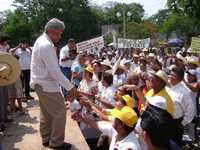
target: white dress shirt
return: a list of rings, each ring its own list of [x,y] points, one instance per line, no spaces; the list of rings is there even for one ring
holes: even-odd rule
[[[19,58],[19,62],[21,67],[21,70],[30,70],[31,58],[31,52],[27,49],[23,51],[21,48],[18,48],[15,53]]]
[[[132,132],[122,140],[121,141],[117,141],[117,135],[118,135],[117,131],[113,128],[112,123],[104,121],[99,121],[97,124],[100,131],[104,133],[102,134],[109,136],[109,137],[111,140],[111,141],[110,145],[109,150],[142,150],[137,137],[134,132]]]
[[[60,52],[60,57],[59,62],[60,66],[65,67],[71,68],[72,64],[74,60],[69,60],[69,59],[65,61],[61,61],[61,59],[63,59],[67,57],[69,57],[69,49],[68,45],[67,45],[63,47]]]
[[[186,85],[182,82],[181,82],[176,85],[171,87],[172,88],[166,88],[166,89],[168,93],[171,97],[174,103],[175,113],[174,118],[177,119],[183,117],[182,125],[184,126],[191,122],[193,120],[195,112],[195,108],[194,103],[191,98],[190,93],[186,87],[185,87]]]
[[[59,67],[58,61],[56,53],[56,50],[53,43],[50,39],[46,33],[43,33],[36,41],[34,45],[32,53],[31,68],[31,79],[30,83],[32,88],[34,88],[35,84],[40,84],[38,85],[42,86],[43,90],[47,92],[60,92],[60,91],[59,84],[67,90],[69,90],[73,88],[73,86],[68,79],[64,76]]]
[[[102,98],[106,100],[111,104],[114,106],[115,106],[115,102],[116,102],[114,99],[115,91],[116,93],[116,88],[112,86],[110,86],[104,89],[101,90],[103,90],[101,94],[101,98]]]

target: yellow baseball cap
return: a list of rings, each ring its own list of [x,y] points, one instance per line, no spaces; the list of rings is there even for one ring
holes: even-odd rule
[[[94,70],[91,65],[89,65],[83,69],[91,73],[94,73]]]
[[[112,113],[111,111],[112,116],[118,119],[128,126],[131,127],[132,127],[137,123],[138,119],[137,115],[133,109],[127,106],[123,107],[121,110],[115,109],[113,109]]]
[[[134,104],[134,99],[129,95],[125,95],[121,97],[123,98],[122,99],[126,102],[126,105],[132,108],[133,108]]]

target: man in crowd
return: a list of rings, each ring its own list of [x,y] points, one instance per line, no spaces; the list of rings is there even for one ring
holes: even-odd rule
[[[96,122],[92,120],[85,116],[82,116],[77,112],[72,115],[72,118],[80,122],[83,122],[87,124],[93,128],[98,129],[105,135],[109,136],[109,137],[111,140],[110,146],[109,150],[142,150],[140,146],[139,142],[133,130],[134,130],[135,124],[136,124],[138,119],[137,115],[131,107],[126,106],[119,110],[116,109],[116,110],[112,112],[112,115],[115,119],[114,123],[106,122],[102,121]]]
[[[55,149],[67,149],[71,147],[71,144],[64,143],[66,116],[66,109],[65,105],[64,100],[60,92],[60,85],[66,89],[69,93],[69,97],[74,98],[76,97],[77,93],[76,89],[74,87],[70,82],[63,74],[60,69],[56,53],[56,49],[54,46],[55,43],[59,42],[60,39],[65,27],[64,23],[58,19],[54,18],[49,21],[45,26],[44,32],[36,41],[33,48],[31,66],[31,87],[34,88],[39,98],[41,115],[40,122],[40,131],[42,139],[43,146],[48,146]]]
[[[153,150],[163,149],[170,150],[181,150],[176,144],[176,143],[172,141],[172,138],[175,130],[174,121],[174,120],[170,113],[167,111],[166,110],[167,107],[166,102],[163,97],[157,96],[152,98],[152,104],[148,104],[147,108],[145,110],[141,116],[141,121],[140,125],[142,129],[142,137],[146,147],[145,147],[142,149]]]
[[[59,63],[59,64],[61,68],[61,70],[66,77],[70,80],[71,80],[71,67],[73,62],[76,57],[76,44],[74,40],[75,39],[69,39],[67,45],[62,48],[60,52]],[[62,87],[62,92],[65,97],[67,96],[67,91],[63,88]]]
[[[190,93],[186,87],[186,86],[183,81],[184,77],[184,72],[183,68],[175,67],[173,67],[170,72],[169,79],[171,86],[170,88],[167,88],[167,91],[172,99],[174,103],[175,113],[174,117],[176,120],[176,134],[174,139],[177,143],[177,144],[181,145],[182,138],[183,132],[183,127],[190,123],[193,120],[194,116],[195,107],[191,97],[190,94]]]
[[[28,45],[29,44],[25,41],[22,41],[18,46],[10,50],[10,52],[19,58],[20,66],[21,64],[22,73],[21,77],[22,81],[22,84],[24,91],[26,99],[33,99],[32,95],[31,97],[30,94],[30,69],[32,50]]]

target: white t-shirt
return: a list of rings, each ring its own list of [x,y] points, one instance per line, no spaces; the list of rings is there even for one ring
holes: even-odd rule
[[[70,60],[62,61],[60,60],[66,58],[64,57],[69,57],[69,49],[68,45],[67,45],[63,47],[60,52],[59,63],[60,66],[65,67],[71,68],[73,61],[74,60]]]
[[[117,135],[118,135],[117,131],[113,128],[112,123],[104,121],[100,121],[96,124],[98,124],[98,127],[101,132],[103,132],[103,134],[108,135],[111,140],[111,141],[110,145],[109,150],[142,150],[140,145],[138,139],[134,133],[135,132],[132,132],[126,137],[122,140],[120,141],[116,141]]]
[[[22,48],[18,48],[15,53],[19,58],[19,62],[21,67],[21,70],[30,70],[31,59],[31,55],[32,55],[30,51],[28,50],[30,49],[26,49],[26,51],[21,49]]]

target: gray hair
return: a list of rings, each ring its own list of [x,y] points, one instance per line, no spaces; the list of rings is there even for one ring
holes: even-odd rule
[[[46,32],[50,29],[63,29],[64,30],[65,29],[65,25],[64,22],[56,18],[54,18],[50,20],[46,23],[45,28],[45,32]]]

